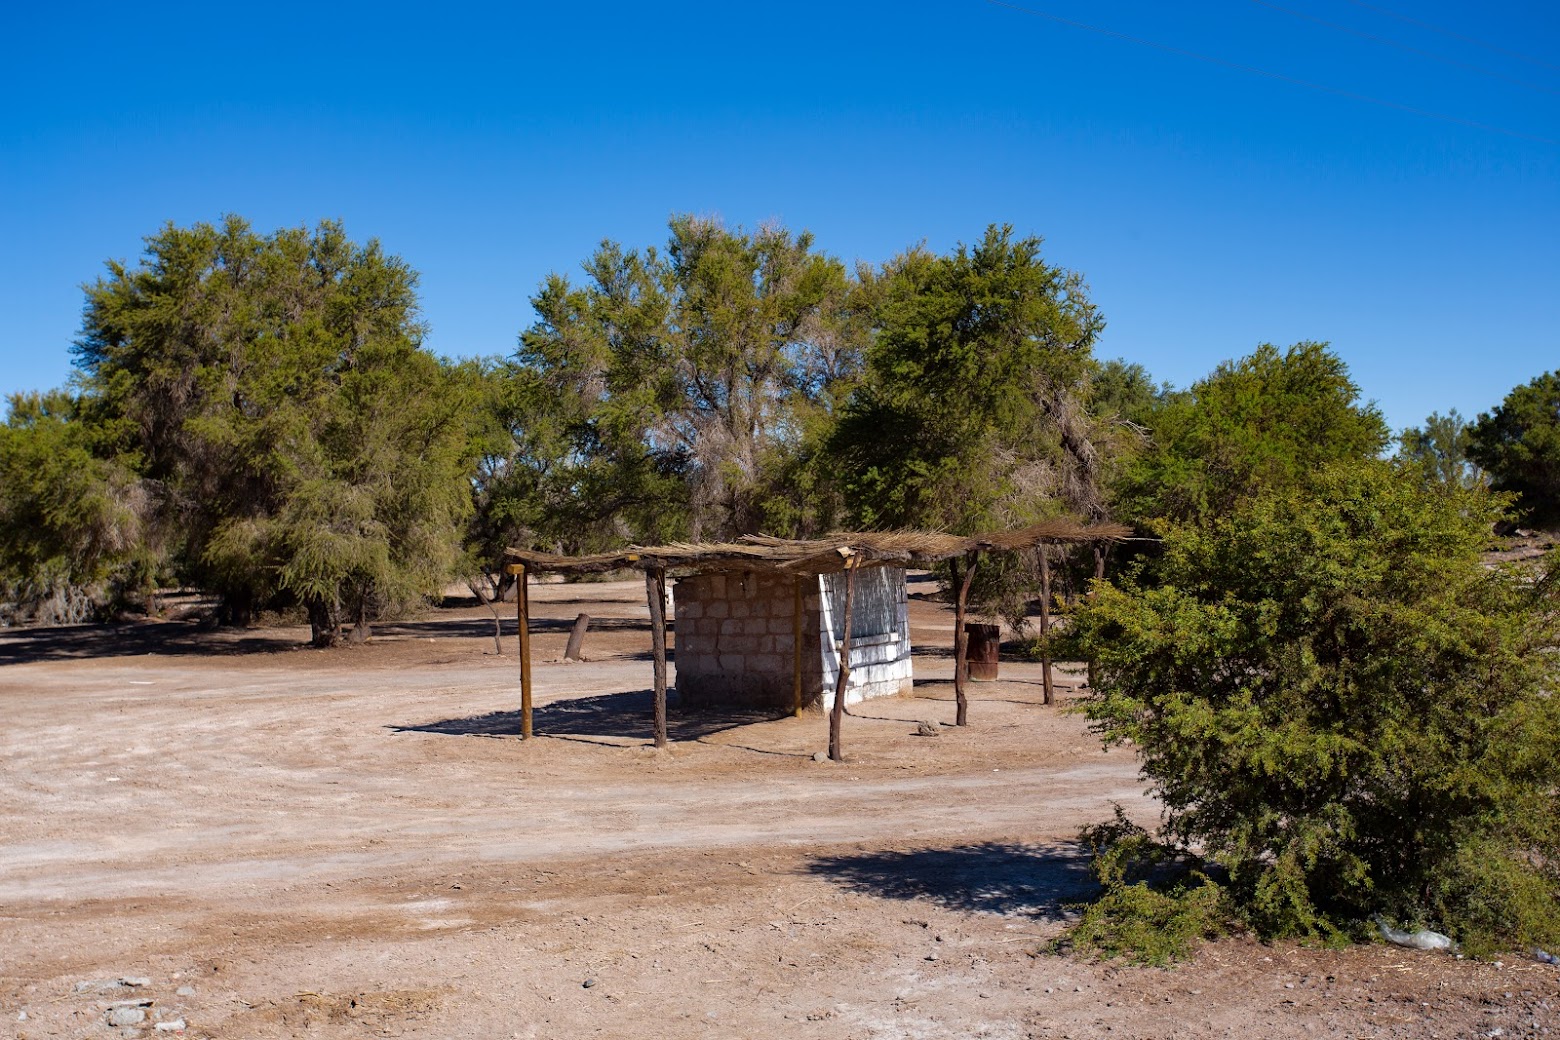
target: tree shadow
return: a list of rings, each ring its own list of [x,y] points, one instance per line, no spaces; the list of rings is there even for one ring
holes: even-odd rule
[[[813,860],[807,869],[850,891],[890,899],[929,902],[948,909],[1059,921],[1071,917],[1069,905],[1086,900],[1100,890],[1088,869],[1089,857],[1085,848],[1073,842],[1042,845],[990,842],[971,846],[944,849],[892,850],[823,857]]]
[[[533,734],[540,736],[636,738],[651,741],[654,733],[654,697],[652,689],[556,701],[533,709]],[[675,692],[668,690],[668,739],[675,741],[694,741],[706,736],[759,722],[771,721],[783,716],[772,710],[746,709],[726,709],[678,712]],[[515,737],[521,733],[521,713],[516,709],[410,725],[393,725],[386,727],[396,732],[417,732],[464,736]]]
[[[307,642],[275,630],[218,629],[182,622],[143,622],[137,623],[73,625],[10,630],[0,633],[0,664],[143,656],[236,656],[293,651],[305,648]]]

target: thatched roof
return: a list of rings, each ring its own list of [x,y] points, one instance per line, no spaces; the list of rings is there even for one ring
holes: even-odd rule
[[[567,556],[510,548],[505,553],[507,561],[524,565],[529,570],[568,573],[589,573],[631,568],[685,569],[692,571],[770,571],[798,574],[817,574],[843,570],[848,559],[857,559],[857,566],[884,565],[929,565],[971,551],[1017,551],[1045,542],[1073,543],[1120,540],[1131,536],[1131,528],[1113,522],[1088,525],[1060,518],[1020,528],[968,537],[917,531],[834,533],[820,539],[792,540],[753,535],[728,543],[676,543],[654,546],[632,546],[622,551],[581,556]]]

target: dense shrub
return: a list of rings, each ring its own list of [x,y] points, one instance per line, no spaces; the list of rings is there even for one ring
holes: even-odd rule
[[[1079,616],[1080,637],[1098,662],[1097,688],[1085,711],[1107,743],[1133,743],[1164,806],[1163,840],[1214,865],[1232,911],[1262,937],[1336,938],[1373,913],[1449,932],[1473,953],[1511,944],[1560,940],[1560,813],[1553,765],[1560,757],[1560,701],[1551,696],[1557,671],[1555,611],[1529,575],[1485,566],[1480,556],[1503,501],[1477,487],[1427,487],[1417,473],[1381,461],[1335,466],[1304,486],[1264,492],[1223,517],[1169,529],[1155,587],[1105,586]]]

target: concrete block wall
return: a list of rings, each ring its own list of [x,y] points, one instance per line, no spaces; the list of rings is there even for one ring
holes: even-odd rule
[[[721,704],[789,709],[793,701],[794,579],[759,571],[694,575],[677,581],[674,600],[676,628],[675,678],[680,704],[694,708]],[[854,639],[847,705],[873,696],[894,695],[911,689],[909,629],[903,572],[892,567],[860,571],[857,582],[871,582],[867,596],[859,584],[856,617],[868,635]],[[838,655],[833,618],[839,607],[830,605],[829,577],[806,576],[802,580],[803,706],[832,706]],[[863,617],[863,610],[880,612],[889,612],[875,621]]]

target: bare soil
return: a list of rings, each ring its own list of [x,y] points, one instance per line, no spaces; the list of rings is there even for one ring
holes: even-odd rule
[[[202,1037],[1151,1037],[1523,1037],[1560,1029],[1560,971],[1522,958],[1485,964],[1383,946],[1328,951],[1228,940],[1169,971],[1085,962],[1043,952],[1091,883],[1075,833],[1119,803],[1147,822],[1158,816],[1129,751],[1103,752],[1077,715],[1041,705],[1038,667],[1004,660],[1002,681],[974,685],[970,727],[953,728],[949,612],[928,597],[912,602],[916,695],[861,705],[846,722],[846,764],[814,761],[827,740],[825,719],[674,714],[671,750],[650,747],[648,618],[639,582],[537,587],[537,740],[519,741],[513,617],[498,656],[487,611],[474,605],[380,628],[368,645],[326,652],[305,648],[306,628],[213,632],[180,622],[0,632],[0,1037],[89,1037],[179,1034]],[[593,616],[584,664],[559,661],[574,616]],[[144,1023],[110,1027],[105,1013],[126,1000]],[[915,736],[918,720],[937,722],[940,737]],[[1074,671],[1062,699],[1079,696]]]

